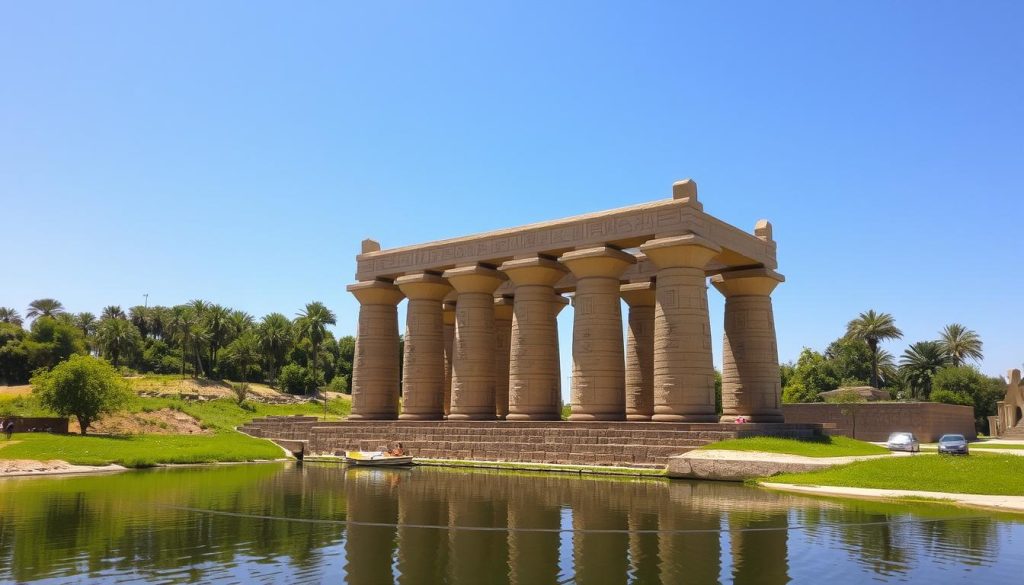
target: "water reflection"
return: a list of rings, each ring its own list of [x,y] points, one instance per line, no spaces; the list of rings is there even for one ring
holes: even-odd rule
[[[1013,553],[1024,539],[1024,526],[1016,520],[940,506],[847,502],[784,495],[732,484],[415,468],[410,470],[261,465],[134,472],[111,476],[0,481],[0,581],[62,583],[71,581],[171,583],[226,582],[472,583],[531,584],[556,583],[779,583],[827,580],[837,584],[889,578],[943,582],[1008,579],[1024,570],[1024,559]]]

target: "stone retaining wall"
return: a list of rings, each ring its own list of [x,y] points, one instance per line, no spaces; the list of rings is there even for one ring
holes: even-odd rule
[[[870,402],[866,403],[837,404],[819,403],[782,405],[786,423],[833,423],[837,428],[828,430],[829,434],[847,436],[866,441],[885,441],[892,432],[903,431],[912,432],[921,442],[935,442],[942,434],[959,433],[972,440],[977,437],[976,433],[973,407],[925,402]]]
[[[663,469],[671,456],[678,455],[712,442],[730,438],[760,435],[809,437],[822,433],[820,425],[762,424],[706,424],[607,422],[543,422],[475,421],[471,422],[397,421],[350,421],[326,423],[286,417],[275,419],[259,419],[239,429],[251,435],[274,439],[308,440],[307,454],[331,454],[351,450],[376,450],[392,441],[400,441],[412,455],[423,458],[589,465],[605,465]]]

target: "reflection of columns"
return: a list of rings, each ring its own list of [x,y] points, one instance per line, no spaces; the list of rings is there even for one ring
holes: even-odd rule
[[[476,477],[463,478],[465,487],[458,490],[467,496],[463,498],[449,497],[449,526],[448,535],[450,551],[449,558],[448,583],[485,583],[503,584],[509,582],[508,565],[508,540],[506,532],[490,530],[467,530],[468,526],[487,528],[497,525],[507,526],[507,508],[505,502],[487,489],[472,489],[474,485],[493,483],[491,477],[484,477],[482,482]]]
[[[721,560],[721,518],[716,509],[723,508],[722,504],[704,509],[693,506],[697,501],[694,491],[700,482],[670,482],[668,486],[669,496],[658,512],[659,530],[660,583],[701,585],[720,582]],[[682,497],[676,497],[681,492],[690,492]]]
[[[409,300],[407,308],[407,327],[404,342],[403,392],[402,412],[399,418],[405,420],[429,420],[440,419],[443,415],[444,355],[442,311],[441,301],[451,288],[443,279],[433,274],[422,273],[398,278],[396,284]]]
[[[716,422],[717,418],[715,403],[714,376],[704,267],[721,249],[714,243],[694,234],[650,240],[640,248],[657,267],[654,345],[654,414],[652,419],[656,421],[696,422]]]
[[[513,484],[508,507],[508,536],[509,558],[508,566],[510,582],[514,585],[529,585],[558,582],[559,566],[559,550],[560,534],[554,531],[544,532],[529,532],[515,529],[556,529],[560,528],[561,508],[548,502],[547,492],[541,494],[537,493],[540,481],[535,478],[528,478],[525,484]]]
[[[788,519],[786,513],[780,513],[749,515],[733,511],[729,516],[730,530],[729,534],[733,583],[737,585],[760,584],[785,584],[791,581],[788,571]]]
[[[508,413],[509,393],[510,346],[511,342],[513,311],[513,300],[506,297],[501,297],[494,300],[495,344],[495,392],[496,414],[498,419],[504,419]]]
[[[371,585],[393,582],[392,561],[396,539],[395,525],[398,514],[398,507],[393,488],[394,475],[380,470],[360,469],[350,469],[345,472],[344,487],[347,505],[347,519],[353,523],[346,527],[345,549],[346,555],[346,582],[356,585]],[[366,525],[371,523],[381,526]]]
[[[546,258],[531,258],[506,262],[501,268],[515,284],[514,320],[512,326],[508,420],[555,420],[559,419],[560,379],[556,314],[560,306],[554,296],[553,285],[565,275],[566,269],[556,262]]]
[[[359,320],[352,376],[352,410],[349,420],[396,419],[398,409],[399,353],[397,306],[403,295],[393,284],[381,281],[369,281],[352,284],[347,287],[360,303]]]
[[[494,420],[496,416],[495,401],[495,374],[494,370],[495,342],[493,293],[501,283],[504,277],[494,269],[481,266],[470,266],[445,271],[444,276],[458,293],[452,370],[452,393],[449,420]]]
[[[611,247],[598,247],[566,253],[560,259],[577,277],[577,287],[573,302],[575,309],[573,333],[573,373],[571,393],[572,412],[569,418],[575,421],[606,420],[620,420],[624,418],[625,399],[624,358],[619,286],[619,279],[624,271],[637,260],[631,255]]]
[[[445,361],[443,410],[445,418],[449,414],[451,401],[451,383],[453,352],[453,348],[455,325],[455,302],[445,302],[443,305],[443,315],[444,357]]]
[[[626,348],[626,420],[650,420],[653,413],[653,370],[655,294],[654,284],[649,282],[626,284],[620,287],[621,295],[629,306],[628,328]]]
[[[723,273],[712,277],[712,283],[726,298],[725,308],[722,389],[723,413],[722,422],[733,422],[737,416],[743,416],[751,422],[785,422],[780,404],[781,388],[775,327],[770,293],[785,278],[770,269],[758,268]]]
[[[583,585],[607,583],[624,583],[628,582],[629,563],[628,559],[629,545],[629,533],[622,529],[628,525],[624,510],[629,504],[622,506],[609,505],[609,498],[622,494],[621,490],[599,491],[585,488],[573,504],[572,512],[573,528],[573,549],[575,574],[573,582]]]
[[[448,523],[447,486],[438,481],[436,476],[418,474],[412,481],[402,481],[398,483],[398,558],[397,567],[399,574],[396,581],[400,584],[440,583],[445,581],[448,561],[448,552],[443,531],[423,526],[444,526]]]

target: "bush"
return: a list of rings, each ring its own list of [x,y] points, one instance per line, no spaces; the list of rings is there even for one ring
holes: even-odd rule
[[[293,394],[304,394],[307,389],[308,373],[305,368],[297,364],[291,363],[282,367],[278,375],[278,383],[285,392]]]
[[[833,396],[826,398],[825,402],[832,403],[837,403],[841,404],[866,402],[865,398],[855,391],[851,389],[846,389]]]
[[[341,375],[336,375],[331,381],[328,386],[328,390],[331,392],[349,394],[349,386],[345,377]]]
[[[236,402],[241,406],[245,401],[248,395],[250,387],[248,383],[242,382],[244,383],[235,383],[231,384],[231,388],[236,398]]]
[[[51,409],[61,416],[75,416],[80,423],[81,434],[85,435],[90,424],[102,414],[116,411],[124,407],[134,396],[128,385],[119,374],[117,370],[104,360],[84,355],[72,355],[68,360],[60,363],[50,371],[37,373],[31,380],[33,390],[44,407]]]
[[[933,390],[930,396],[930,401],[940,403],[958,405],[973,406],[974,402],[972,398],[964,393],[952,391],[947,389],[941,389],[937,390]]]
[[[782,399],[784,403],[807,403],[820,402],[820,398],[817,392],[804,386],[804,384],[798,381],[791,381],[784,389],[782,395]]]

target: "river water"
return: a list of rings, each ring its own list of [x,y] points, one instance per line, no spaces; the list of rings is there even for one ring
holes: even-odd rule
[[[847,501],[786,495],[736,484],[434,468],[390,469],[344,468],[332,465],[258,464],[134,471],[111,475],[0,480],[0,582],[9,583],[401,583],[505,583],[529,585],[551,583],[825,583],[829,585],[877,582],[944,583],[1020,583],[1024,572],[1024,518],[945,506]]]

